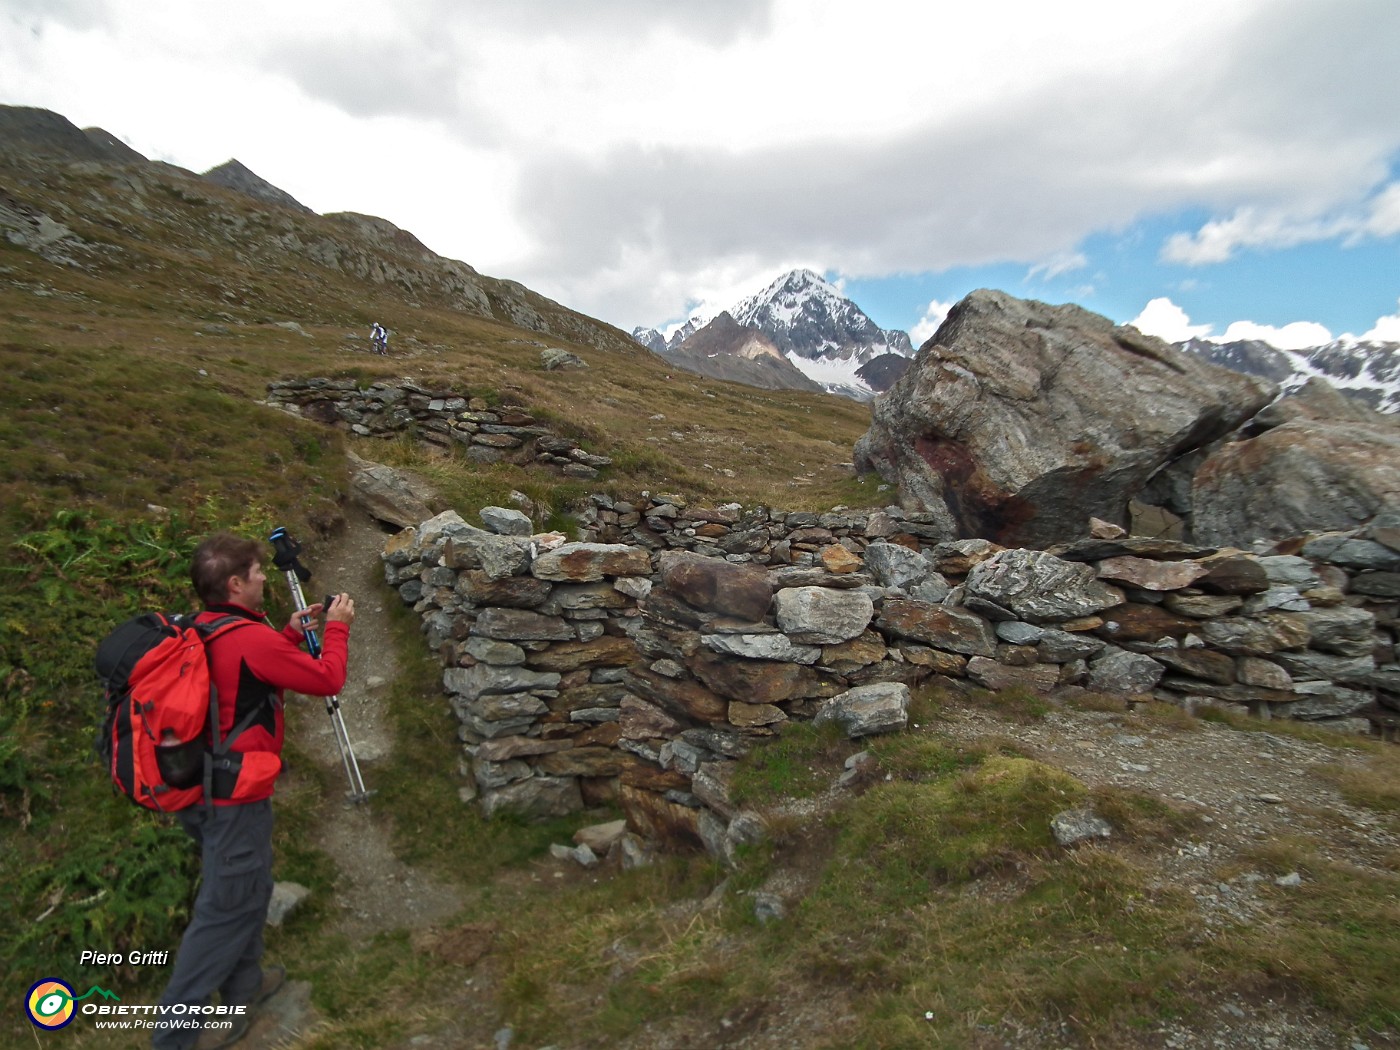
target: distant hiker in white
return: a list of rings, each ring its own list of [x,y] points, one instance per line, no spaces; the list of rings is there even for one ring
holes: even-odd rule
[[[388,332],[376,321],[372,327],[371,335],[372,343],[375,352],[382,355],[387,355]]]

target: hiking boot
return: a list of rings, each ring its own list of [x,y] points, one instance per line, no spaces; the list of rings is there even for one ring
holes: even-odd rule
[[[201,1033],[195,1045],[195,1050],[222,1050],[233,1045],[245,1037],[250,1030],[252,1022],[251,1015],[230,1016],[231,1028],[207,1029]]]
[[[262,981],[259,989],[250,1005],[254,1011],[264,1003],[278,993],[285,983],[286,973],[285,967],[279,964],[262,968]]]
[[[203,1032],[195,1045],[195,1050],[218,1050],[234,1045],[248,1034],[259,1007],[278,993],[285,983],[286,971],[282,964],[262,968],[262,980],[259,988],[244,1014],[230,1016],[231,1028],[210,1029]]]

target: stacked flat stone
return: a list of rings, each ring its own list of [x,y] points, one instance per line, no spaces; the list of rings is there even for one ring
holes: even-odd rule
[[[570,438],[557,435],[519,408],[491,407],[483,400],[425,387],[410,380],[382,381],[361,388],[354,379],[312,378],[269,383],[267,403],[308,419],[345,428],[359,437],[384,438],[408,434],[423,442],[441,448],[460,448],[467,459],[484,465],[499,462],[532,463],[557,469],[565,475],[587,480],[597,479],[600,469],[612,464],[608,457],[590,454]]]
[[[469,759],[475,791],[488,815],[506,807],[536,814],[568,812],[615,796],[615,779],[631,762],[615,745],[623,690],[622,670],[636,655],[621,620],[636,616],[636,595],[650,588],[651,558],[641,549],[597,544],[566,544],[543,548],[559,537],[531,537],[529,519],[518,511],[488,507],[482,518],[492,529],[478,529],[449,511],[391,538],[384,553],[386,580],[423,618],[424,634],[445,665],[443,681]]]
[[[385,553],[386,579],[423,617],[424,631],[445,665],[444,685],[460,724],[472,786],[485,812],[559,813],[597,801],[620,802],[634,831],[661,843],[698,843],[722,857],[755,833],[756,817],[736,810],[727,790],[735,759],[793,718],[835,722],[853,737],[898,730],[906,721],[910,687],[933,680],[964,681],[990,690],[1084,688],[1132,700],[1243,706],[1259,716],[1301,718],[1392,736],[1400,723],[1400,658],[1396,641],[1400,590],[1400,528],[1386,522],[1292,544],[1293,552],[1259,554],[1130,537],[1086,540],[1044,551],[1002,548],[983,539],[937,542],[912,533],[896,511],[815,516],[679,505],[672,497],[629,504],[597,497],[592,506],[619,516],[603,526],[629,529],[624,517],[671,506],[658,520],[756,526],[762,519],[769,543],[799,554],[773,567],[741,554],[589,541],[550,546],[519,512],[487,507],[479,530],[449,512],[393,537]]]
[[[768,565],[813,565],[819,553],[858,566],[859,556],[868,543],[882,539],[917,546],[948,538],[937,528],[931,515],[904,512],[894,507],[864,515],[839,508],[823,513],[779,511],[764,507],[745,509],[735,502],[715,507],[695,503],[678,494],[644,493],[634,501],[616,499],[604,494],[594,494],[579,517],[583,539],[627,543],[653,550],[682,549],[736,563]],[[841,546],[855,558],[846,558],[832,547]]]

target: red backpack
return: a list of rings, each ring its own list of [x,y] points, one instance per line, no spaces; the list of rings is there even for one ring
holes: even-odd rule
[[[223,740],[218,739],[218,697],[210,676],[205,646],[223,633],[254,622],[238,616],[227,616],[198,625],[193,616],[146,613],[122,623],[97,646],[96,673],[103,680],[106,709],[96,748],[116,786],[133,801],[152,810],[175,811],[203,802],[215,794],[209,790],[215,770],[230,763],[229,746],[259,713],[255,710]]]

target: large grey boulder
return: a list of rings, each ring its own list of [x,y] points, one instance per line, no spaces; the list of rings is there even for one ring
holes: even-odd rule
[[[1388,422],[1323,421],[1298,418],[1250,439],[1226,444],[1214,452],[1197,471],[1192,487],[1193,533],[1199,542],[1245,546],[1257,539],[1281,539],[1312,533],[1356,529],[1380,514],[1400,511],[1400,428]]]
[[[1090,516],[1122,524],[1130,501],[1154,473],[1174,459],[1226,436],[1271,401],[1277,388],[1269,381],[1234,373],[1081,308],[1020,300],[997,291],[979,290],[962,300],[919,352],[908,372],[875,403],[871,427],[855,445],[856,468],[876,472],[899,488],[902,505],[931,513],[951,536],[990,538],[1009,546],[1041,546],[1082,536]]]
[[[436,498],[436,493],[428,483],[410,474],[387,465],[364,460],[350,453],[348,457],[351,467],[351,491],[354,502],[373,518],[403,528],[415,526],[432,516],[431,501]]]

